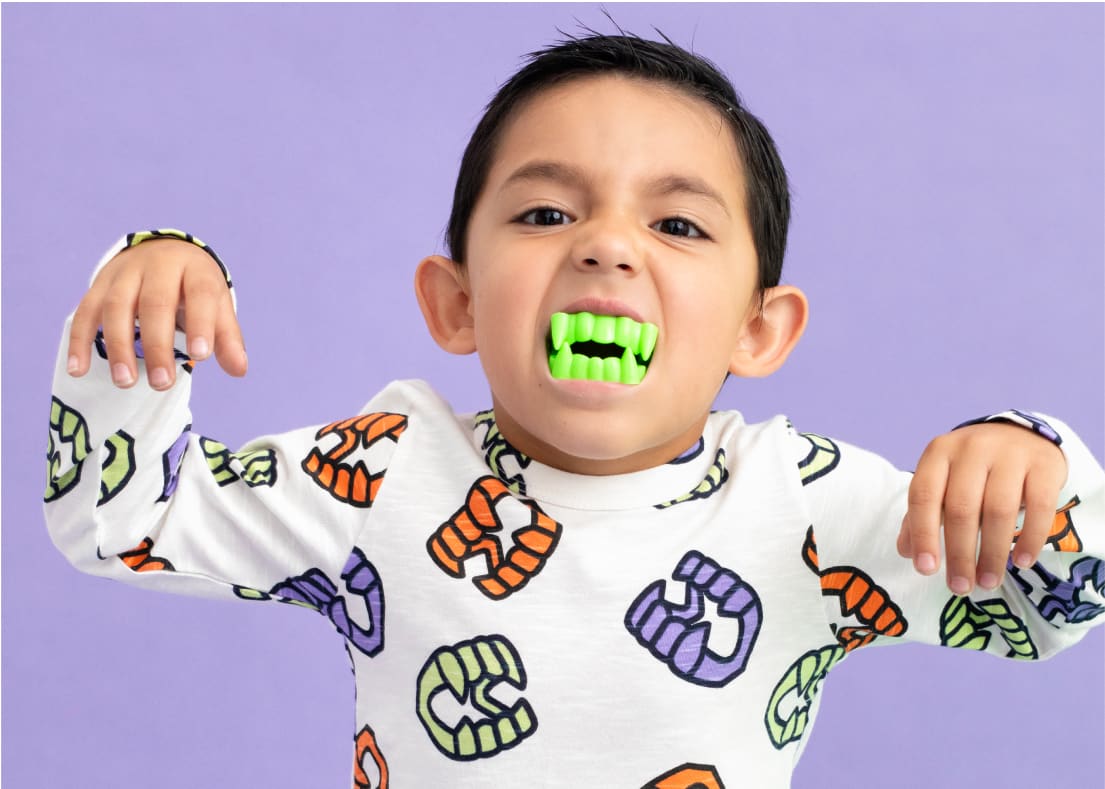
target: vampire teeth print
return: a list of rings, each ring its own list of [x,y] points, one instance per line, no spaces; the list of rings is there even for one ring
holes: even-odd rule
[[[838,644],[830,644],[821,648],[808,651],[795,661],[774,688],[765,716],[765,725],[772,743],[778,749],[801,738],[809,722],[809,712],[823,680],[829,672],[846,654],[845,648]]]
[[[324,454],[316,445],[301,463],[303,470],[336,499],[356,507],[369,508],[384,477],[384,470],[371,472],[362,458],[350,463],[357,448],[368,449],[385,438],[397,443],[400,436],[407,426],[407,417],[402,414],[379,412],[360,415],[329,424],[316,432],[315,441],[329,440],[335,437],[339,439],[338,445]]]
[[[74,488],[79,481],[84,462],[92,451],[87,424],[82,415],[54,396],[51,407],[47,454],[47,485],[44,495],[45,503],[55,500]],[[102,466],[98,507],[113,499],[132,478],[135,472],[134,438],[122,429],[105,438]],[[69,451],[65,452],[64,444],[69,444]]]
[[[1082,592],[1092,589],[1100,595],[1105,594],[1105,561],[1086,555],[1072,564],[1069,569],[1069,577],[1064,580],[1050,572],[1039,562],[1027,569],[1021,569],[1009,562],[1008,569],[1010,575],[1043,618],[1054,625],[1058,616],[1068,623],[1080,623],[1090,621],[1105,612],[1105,607],[1081,598]]]
[[[977,602],[967,597],[952,596],[941,613],[940,624],[940,645],[985,651],[994,633],[1002,638],[1009,649],[1005,657],[1027,660],[1039,659],[1039,652],[1022,620],[1014,614],[1005,600],[997,598]]]
[[[496,477],[483,476],[470,487],[466,503],[435,531],[427,541],[427,550],[434,563],[453,578],[465,577],[464,563],[477,555],[485,555],[488,572],[471,579],[478,589],[492,599],[503,599],[523,587],[541,571],[560,538],[561,524],[545,514],[535,502],[514,497],[505,483]],[[513,545],[504,553],[500,533],[512,523],[519,524],[510,535]]]
[[[354,784],[352,789],[387,789],[389,773],[387,763],[377,743],[375,734],[371,727],[366,725],[361,730],[355,740]],[[370,776],[371,770],[367,769],[370,758],[375,767],[375,772],[379,777],[379,781],[373,782]]]
[[[280,602],[304,607],[326,616],[350,644],[368,657],[374,657],[384,649],[384,624],[385,608],[383,586],[375,568],[360,549],[355,546],[342,571],[341,578],[345,583],[345,591],[351,593],[349,599],[359,598],[363,601],[366,624],[362,626],[351,617],[351,606],[346,597],[321,569],[311,568],[301,575],[289,578],[271,588],[269,592],[235,585],[232,591],[241,599],[258,601],[275,599]]]
[[[685,583],[685,600],[682,606],[664,599],[666,584],[662,579],[650,584],[634,601],[625,617],[625,625],[638,642],[679,677],[689,682],[710,687],[723,687],[743,672],[758,636],[762,620],[762,607],[757,592],[735,573],[693,549],[682,558],[672,577]],[[716,653],[708,644],[712,625],[703,618],[706,611],[705,600],[716,603],[718,616],[736,619],[740,624],[740,637],[729,654]]]
[[[650,782],[641,789],[726,789],[713,765],[686,763],[655,778]]]
[[[43,501],[49,502],[59,498],[78,484],[85,459],[92,451],[87,424],[82,415],[64,403],[55,396],[52,400],[49,423],[50,427],[47,452],[47,485]],[[64,444],[69,444],[68,451],[65,450]]]
[[[558,312],[551,316],[548,343],[550,372],[554,378],[613,382],[631,385],[639,384],[644,378],[658,339],[658,327],[650,323],[641,323],[625,316],[597,315],[589,312],[569,313]]]
[[[510,706],[494,698],[490,692],[501,682],[523,691],[526,686],[526,675],[520,657],[512,645],[502,635],[487,635],[436,649],[423,667],[417,681],[417,708],[419,718],[435,746],[450,759],[465,761],[488,757],[517,745],[536,731],[537,721],[529,702],[521,697]],[[454,724],[447,723],[438,716],[433,707],[433,699],[447,689],[459,703],[471,702],[471,706],[487,716],[474,722],[465,714]]]

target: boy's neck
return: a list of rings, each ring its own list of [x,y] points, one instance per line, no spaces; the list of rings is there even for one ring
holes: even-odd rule
[[[567,453],[556,446],[537,437],[517,424],[506,410],[499,407],[493,398],[495,420],[500,432],[508,443],[524,455],[547,466],[571,473],[593,476],[606,476],[636,472],[666,464],[693,448],[701,437],[709,414],[705,414],[684,432],[662,445],[646,448],[627,456],[615,458],[593,458],[581,457]]]

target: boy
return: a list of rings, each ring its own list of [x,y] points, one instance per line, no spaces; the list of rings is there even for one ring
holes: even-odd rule
[[[416,289],[428,329],[452,353],[478,352],[492,392],[493,410],[457,418],[425,385],[389,386],[360,416],[252,444],[239,453],[192,433],[186,400],[191,361],[170,343],[175,323],[185,330],[191,356],[214,354],[229,373],[243,374],[246,364],[225,270],[207,247],[180,233],[136,234],[112,251],[74,316],[55,384],[46,511],[56,543],[83,569],[165,589],[304,604],[326,614],[346,639],[358,679],[355,784],[385,786],[393,774],[416,786],[785,786],[816,711],[819,682],[847,652],[902,637],[1034,660],[1075,642],[1102,611],[1102,470],[1065,426],[1014,411],[955,431],[930,444],[912,481],[872,455],[776,421],[748,426],[735,413],[708,414],[724,376],[766,376],[781,366],[804,330],[807,308],[802,292],[778,283],[789,211],[785,174],[765,130],[710,65],[674,47],[621,37],[595,37],[549,49],[511,79],[492,102],[462,161],[449,233],[451,259],[431,255],[417,268]],[[941,510],[948,586],[938,579]],[[887,549],[900,524],[898,550],[914,567]]]

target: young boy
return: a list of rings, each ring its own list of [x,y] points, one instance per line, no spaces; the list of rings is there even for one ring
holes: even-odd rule
[[[547,786],[658,787],[785,786],[817,712],[819,685],[831,668],[860,646],[908,639],[1037,660],[1076,642],[1105,609],[1105,473],[1069,429],[1058,421],[1012,411],[962,427],[932,442],[911,477],[866,452],[775,420],[754,426],[710,407],[726,375],[765,376],[782,366],[806,324],[807,300],[797,288],[778,285],[790,211],[785,174],[769,135],[710,64],[676,47],[625,37],[594,36],[547,49],[505,84],[478,125],[462,161],[449,228],[450,258],[430,256],[416,270],[416,293],[432,337],[449,353],[478,353],[492,393],[492,410],[459,417],[424,384],[404,381],[386,388],[356,417],[253,442],[237,453],[193,431],[187,401],[193,361],[214,353],[227,373],[245,374],[246,358],[234,314],[229,275],[209,247],[178,231],[132,234],[109,252],[73,318],[59,358],[52,405],[46,514],[54,540],[78,568],[142,585],[220,597],[289,602],[318,609],[344,634],[357,679],[355,786]],[[184,330],[187,347],[172,347],[176,327]]]

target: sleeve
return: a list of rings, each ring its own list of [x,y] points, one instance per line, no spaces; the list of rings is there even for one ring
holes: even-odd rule
[[[176,385],[163,393],[150,389],[141,370],[141,337],[136,327],[135,342],[140,368],[138,383],[124,391],[111,384],[102,336],[98,335],[89,372],[79,379],[66,373],[67,320],[56,364],[49,417],[45,517],[52,540],[74,566],[83,571],[157,589],[215,597],[283,600],[321,609],[342,579],[360,572],[367,560],[354,547],[406,423],[406,414],[370,411],[332,424],[256,439],[236,452],[194,430],[189,405],[193,362],[178,349]],[[108,252],[108,258],[143,234],[131,234]],[[183,334],[178,332],[176,346],[183,347]],[[175,231],[155,231],[146,238]]]
[[[811,433],[790,432],[810,526],[803,549],[805,564],[819,576],[828,623],[844,653],[869,644],[889,644],[901,639],[985,652],[1007,658],[1030,660],[1047,658],[1079,641],[1091,626],[1105,620],[1105,471],[1069,427],[1053,418],[1012,411],[966,424],[992,420],[1018,423],[1059,445],[1068,461],[1068,478],[1060,494],[1049,538],[1035,566],[1021,570],[1009,561],[1002,585],[993,591],[977,587],[965,597],[956,596],[947,588],[943,572],[924,577],[896,552],[896,540],[905,511],[911,476],[872,453]]]

